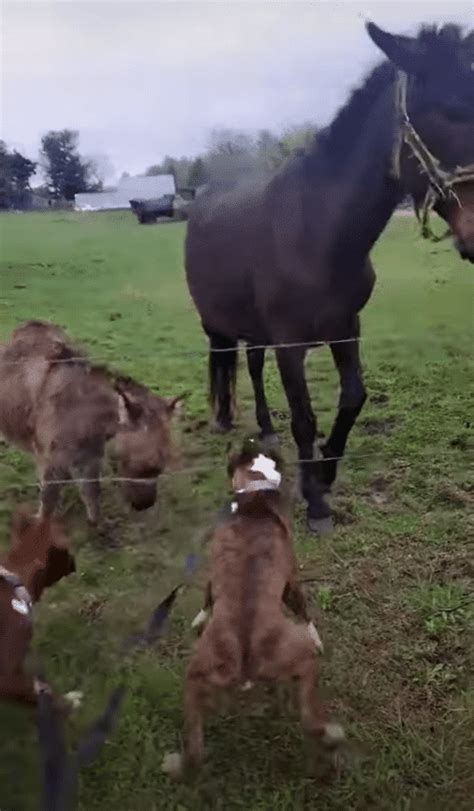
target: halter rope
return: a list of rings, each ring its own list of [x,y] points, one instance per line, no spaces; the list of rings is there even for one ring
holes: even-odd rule
[[[401,153],[404,145],[407,145],[418,162],[421,170],[426,176],[428,180],[428,187],[423,202],[421,206],[415,205],[416,215],[420,223],[422,237],[435,242],[441,241],[451,234],[450,228],[441,236],[436,236],[431,229],[429,222],[429,216],[439,199],[454,198],[460,207],[461,203],[455,189],[457,185],[468,182],[474,182],[474,163],[464,167],[457,167],[452,172],[443,168],[440,161],[432,154],[412,124],[408,113],[407,102],[408,74],[399,72],[396,88],[396,104],[400,119],[400,125],[393,155],[393,163],[392,174],[397,181],[401,179]]]

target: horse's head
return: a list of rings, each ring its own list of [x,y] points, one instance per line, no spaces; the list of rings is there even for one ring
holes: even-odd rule
[[[168,464],[172,456],[171,421],[181,402],[182,397],[177,397],[169,400],[155,395],[145,387],[130,380],[121,378],[115,380],[115,388],[119,396],[119,427],[114,442],[114,455],[118,465],[120,477],[130,480],[124,482],[125,497],[135,510],[144,510],[154,505],[157,494],[157,480]]]
[[[459,28],[448,24],[439,29],[423,29],[417,38],[392,35],[369,23],[367,27],[371,38],[401,72],[407,76],[405,97],[402,101],[400,110],[402,134],[409,134],[402,142],[400,153],[400,179],[404,187],[413,197],[416,205],[421,209],[426,200],[449,225],[461,257],[474,263],[474,31],[463,37]]]

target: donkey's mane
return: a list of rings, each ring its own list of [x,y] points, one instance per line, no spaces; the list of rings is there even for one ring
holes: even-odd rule
[[[144,385],[139,383],[131,377],[117,371],[103,363],[95,363],[89,359],[84,351],[76,345],[67,341],[57,340],[55,344],[53,356],[49,358],[52,364],[58,362],[65,362],[73,366],[78,366],[92,376],[105,380],[113,386],[120,385],[123,389],[127,389],[144,392],[148,391]]]

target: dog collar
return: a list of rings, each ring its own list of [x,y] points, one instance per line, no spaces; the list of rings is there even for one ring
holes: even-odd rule
[[[250,492],[265,491],[274,491],[279,489],[279,482],[273,481],[266,479],[251,480],[245,487],[235,491],[236,494],[242,494]]]

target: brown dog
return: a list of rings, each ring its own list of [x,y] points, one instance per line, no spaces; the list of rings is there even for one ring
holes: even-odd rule
[[[32,638],[32,607],[41,597],[43,590],[76,570],[74,558],[69,551],[63,530],[59,523],[49,518],[42,519],[31,517],[23,510],[19,510],[14,518],[10,548],[7,553],[0,557],[0,697],[30,704],[36,704],[38,692],[48,687],[24,671],[25,660]]]
[[[309,733],[330,745],[338,744],[345,736],[339,724],[328,723],[317,693],[318,667],[315,652],[317,632],[310,631],[304,596],[296,580],[296,569],[291,533],[284,509],[280,486],[281,476],[274,461],[250,447],[231,459],[229,470],[235,497],[229,518],[217,527],[211,541],[209,583],[207,589],[206,608],[212,607],[212,615],[194,649],[186,675],[184,712],[186,725],[184,764],[199,764],[204,754],[203,721],[205,707],[215,690],[247,686],[256,681],[296,681],[302,724]],[[183,765],[183,758],[175,753],[166,757],[163,766],[166,772],[177,774]],[[305,624],[296,624],[284,615],[283,600]]]

